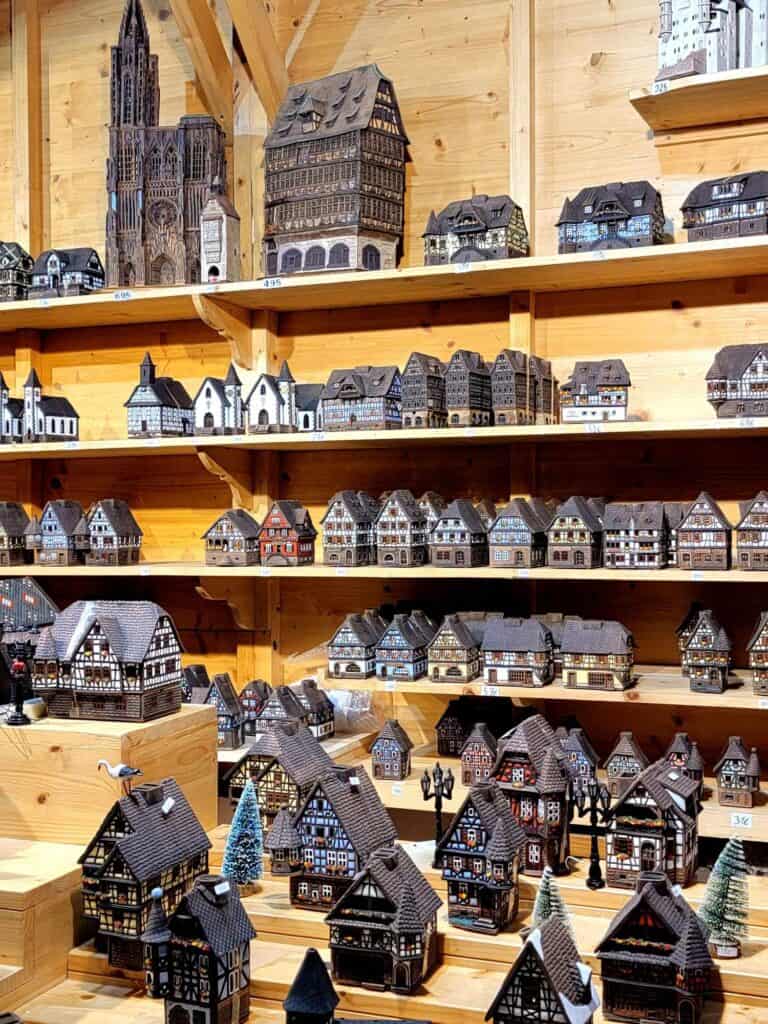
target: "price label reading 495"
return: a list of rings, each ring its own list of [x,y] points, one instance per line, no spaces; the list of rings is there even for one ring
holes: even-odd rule
[[[281,278],[277,277],[272,277],[270,278],[265,278],[262,283],[262,287],[265,289],[281,288],[283,283]]]
[[[751,830],[753,826],[753,815],[749,813],[739,812],[732,812],[730,819],[730,824],[731,828],[747,830]]]

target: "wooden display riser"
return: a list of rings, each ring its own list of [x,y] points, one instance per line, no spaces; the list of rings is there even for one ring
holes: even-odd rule
[[[176,713],[145,724],[75,721],[48,718],[19,729],[0,724],[0,835],[22,839],[83,844],[90,840],[114,801],[122,794],[122,785],[96,766],[102,757],[114,764],[122,762],[143,770],[147,782],[174,776],[206,830],[215,827],[217,820],[216,766],[216,715],[214,707],[186,706]]]
[[[377,733],[372,731],[365,733],[354,733],[340,734],[320,741],[324,749],[333,760],[347,762],[351,759],[361,759],[365,757],[370,746]],[[230,765],[238,762],[248,753],[255,741],[255,737],[249,737],[248,742],[235,750],[218,750],[217,757],[219,765]]]

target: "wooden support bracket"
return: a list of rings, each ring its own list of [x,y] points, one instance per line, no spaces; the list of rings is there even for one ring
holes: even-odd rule
[[[39,0],[12,0],[12,61],[14,96],[13,183],[14,211],[14,239],[35,257],[44,247],[43,175],[42,57]]]
[[[206,600],[225,601],[231,609],[234,621],[239,629],[247,631],[254,631],[264,627],[264,623],[260,621],[257,609],[256,593],[258,584],[255,580],[219,577],[201,577],[199,583],[195,588],[198,594]]]
[[[274,366],[278,325],[278,313],[271,311],[249,311],[233,305],[211,295],[197,294],[192,297],[196,311],[203,322],[227,340],[231,346],[233,359],[236,364],[255,371],[271,372]]]
[[[229,449],[211,450],[197,449],[197,455],[205,469],[228,485],[231,491],[232,507],[251,510],[254,504],[252,462],[251,454],[248,450]]]
[[[227,602],[236,625],[242,632],[242,639],[237,642],[237,674],[238,688],[242,689],[246,682],[254,678],[264,678],[273,686],[282,682],[282,666],[279,648],[280,634],[280,579],[231,579],[201,576],[196,589],[199,596],[206,600]]]
[[[248,72],[263,106],[268,120],[273,121],[287,90],[289,82],[287,71],[264,0],[227,0],[232,20],[248,65]]]

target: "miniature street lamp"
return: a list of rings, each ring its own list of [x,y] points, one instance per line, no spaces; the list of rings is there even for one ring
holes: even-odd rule
[[[444,774],[439,762],[436,762],[430,779],[427,769],[425,769],[420,782],[424,801],[434,800],[435,806],[435,842],[436,850],[442,835],[442,811],[443,799],[451,800],[455,783],[455,779],[450,768]],[[432,866],[437,867],[437,853]]]
[[[9,650],[12,660],[10,669],[12,682],[14,710],[6,716],[6,724],[13,726],[22,726],[30,724],[30,720],[24,712],[25,686],[27,675],[27,663],[32,653],[31,643],[26,640],[9,644]]]
[[[589,825],[585,830],[591,837],[590,856],[590,865],[588,877],[586,884],[591,890],[603,889],[605,882],[602,875],[598,842],[598,834],[603,831],[599,826],[606,821],[611,802],[611,795],[606,786],[592,779],[586,786],[580,785],[575,790],[575,801],[581,816],[589,809],[590,820]]]

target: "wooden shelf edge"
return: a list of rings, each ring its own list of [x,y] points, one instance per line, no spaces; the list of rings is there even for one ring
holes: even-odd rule
[[[710,126],[768,118],[768,67],[763,66],[702,75],[693,75],[629,91],[629,101],[641,117],[655,133]]]

